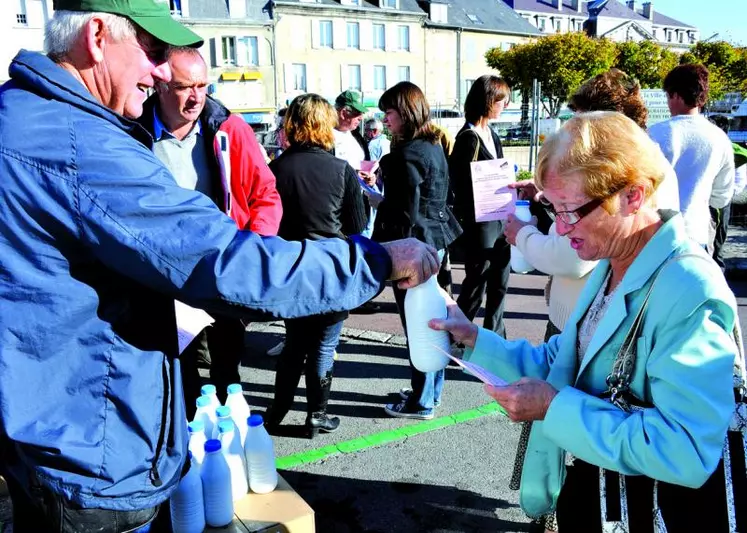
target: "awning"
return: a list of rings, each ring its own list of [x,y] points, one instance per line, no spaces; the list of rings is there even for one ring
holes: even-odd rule
[[[245,71],[243,74],[243,79],[247,81],[258,80],[262,77],[260,72],[256,71]]]
[[[221,73],[221,80],[226,81],[235,81],[240,80],[242,76],[242,72],[225,72]]]

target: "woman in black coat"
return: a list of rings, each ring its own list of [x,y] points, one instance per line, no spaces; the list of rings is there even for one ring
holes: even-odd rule
[[[462,230],[446,204],[448,189],[448,163],[440,142],[441,134],[430,122],[430,109],[422,91],[413,83],[401,82],[385,92],[378,103],[385,115],[384,122],[394,137],[390,154],[381,159],[380,166],[383,177],[384,197],[374,198],[372,202],[380,201],[374,227],[373,240],[384,242],[412,236],[438,249],[441,258],[446,247],[454,241]],[[439,402],[444,379],[444,371],[425,373],[419,371],[411,365],[411,389],[400,390],[401,403],[386,405],[385,410],[390,416],[407,418],[430,419],[434,417],[434,408]],[[393,286],[393,290],[405,332],[404,301],[406,291]]]
[[[348,163],[331,154],[334,144],[333,129],[337,121],[336,112],[326,100],[316,94],[305,94],[296,98],[288,108],[285,119],[285,132],[290,147],[269,165],[276,178],[276,186],[282,202],[284,213],[277,236],[293,241],[312,240],[358,234],[366,227],[366,215],[357,174]],[[266,413],[265,422],[269,429],[276,429],[292,405],[301,374],[305,370],[307,401],[306,429],[312,438],[320,431],[331,432],[339,427],[339,418],[327,416],[326,410],[331,390],[334,357],[346,312],[341,312],[286,320],[286,339],[284,348],[278,359],[273,403]]]
[[[454,199],[454,210],[465,232],[460,240],[463,245],[465,257],[465,277],[457,301],[458,306],[470,320],[474,320],[487,290],[483,327],[505,337],[503,313],[510,271],[510,247],[503,234],[503,221],[475,222],[475,215],[470,163],[503,157],[502,147],[498,136],[488,126],[489,120],[498,118],[508,101],[510,90],[504,80],[495,76],[485,75],[474,82],[465,101],[465,113],[466,123],[456,137],[454,148],[449,159],[449,170]]]

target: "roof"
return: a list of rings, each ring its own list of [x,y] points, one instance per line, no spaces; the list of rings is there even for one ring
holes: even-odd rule
[[[527,21],[502,1],[498,0],[449,0],[447,12],[448,21],[445,25],[426,20],[427,25],[436,27],[441,26],[455,27],[493,33],[504,33],[540,36],[544,34]],[[428,2],[419,2],[424,12],[428,14]]]
[[[385,8],[380,8],[378,0],[363,0],[359,8],[381,10],[381,11],[402,13],[404,12],[421,14],[422,12],[417,0],[399,0],[399,9]],[[352,6],[342,5],[340,0],[319,0],[313,3],[307,2],[303,2],[299,0],[277,0],[273,3],[280,5],[319,6],[327,6],[348,9],[356,9],[356,6]]]
[[[502,0],[509,6],[516,10],[552,14],[563,14],[570,15],[576,12],[571,5],[570,0],[563,0],[563,11],[559,11],[554,6],[552,0]],[[628,8],[627,5],[622,3],[617,0],[610,0],[598,14],[603,17],[620,18],[639,21],[648,21],[648,19],[642,15],[642,8],[635,11]],[[684,27],[694,27],[683,23],[669,17],[658,12],[654,3],[654,18],[653,23],[659,25],[670,25]],[[582,4],[581,13],[585,16],[589,16],[588,6],[588,2],[581,0]]]
[[[189,19],[208,20],[230,20],[230,15],[228,9],[228,3],[224,0],[189,0]],[[269,12],[266,8],[268,3],[267,0],[245,0],[246,4],[246,12],[247,16],[244,20],[248,20],[259,23],[266,23],[270,21]]]
[[[656,11],[654,6],[654,12],[653,23],[657,25],[668,26],[682,27],[696,29],[696,27],[682,22],[662,14]],[[639,13],[643,12],[639,9]]]

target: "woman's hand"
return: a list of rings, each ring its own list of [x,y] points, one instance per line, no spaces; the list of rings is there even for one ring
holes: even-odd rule
[[[540,193],[533,180],[523,180],[521,181],[512,183],[508,185],[509,188],[517,190],[518,198],[524,200],[531,200],[538,201]]]
[[[446,319],[436,319],[430,320],[428,325],[432,329],[442,331],[447,331],[451,336],[454,342],[460,343],[473,349],[477,338],[478,326],[472,323],[459,308],[456,303],[446,292],[441,289],[442,294],[447,303],[448,314]]]
[[[495,399],[506,411],[510,419],[515,422],[542,420],[544,419],[552,401],[558,393],[554,387],[545,381],[525,377],[514,383],[504,387],[493,387],[489,385],[484,386],[486,393]]]
[[[512,245],[516,245],[516,237],[519,231],[522,228],[527,225],[537,226],[537,218],[533,216],[530,222],[524,222],[518,219],[513,215],[508,215],[508,219],[504,227],[504,235],[508,243]]]
[[[368,186],[373,187],[376,185],[377,179],[375,173],[366,171],[358,170],[358,175]]]

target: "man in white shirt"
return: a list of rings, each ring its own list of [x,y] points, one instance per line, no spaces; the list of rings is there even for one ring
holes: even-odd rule
[[[700,110],[707,102],[709,86],[709,73],[704,65],[688,64],[676,67],[666,76],[663,87],[668,97],[668,105],[672,116],[670,120],[653,125],[649,130],[650,135],[660,146],[666,158],[670,161],[676,172],[679,185],[680,209],[683,214],[689,235],[700,244],[710,249],[713,245],[714,231],[709,208],[721,209],[731,203],[734,183],[734,163],[731,143],[723,131],[700,114]]]

